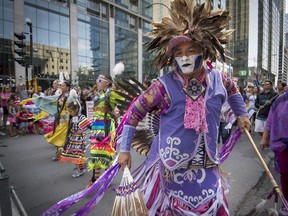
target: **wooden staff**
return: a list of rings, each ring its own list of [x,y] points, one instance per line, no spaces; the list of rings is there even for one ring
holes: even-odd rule
[[[278,185],[269,169],[260,153],[249,132],[245,127],[245,132],[250,142],[258,157],[261,163],[264,168],[265,171],[268,176],[270,181],[273,186],[276,193],[278,194],[282,201],[286,209],[288,209],[288,205],[287,202],[284,197]]]

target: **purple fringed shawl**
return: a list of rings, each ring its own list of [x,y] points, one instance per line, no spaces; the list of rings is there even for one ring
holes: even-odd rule
[[[77,193],[70,196],[60,201],[56,204],[45,211],[42,215],[45,216],[57,216],[63,214],[66,210],[86,196],[97,189],[99,190],[97,192],[91,200],[73,214],[75,216],[80,216],[87,215],[99,202],[103,196],[109,186],[119,172],[120,166],[118,163],[115,163],[89,188]],[[225,143],[219,152],[220,160],[221,164],[225,161],[239,139],[241,135],[240,129],[236,129],[233,133]],[[145,161],[133,172],[133,177],[135,181],[141,184],[139,181],[145,174],[144,169],[145,171]]]
[[[239,128],[233,132],[228,139],[224,144],[220,150],[219,153],[220,163],[223,163],[227,158],[240,138],[242,133]]]
[[[121,166],[117,163],[111,166],[95,183],[90,187],[89,188],[72,195],[58,202],[58,203],[51,207],[42,214],[44,216],[57,216],[62,214],[70,207],[92,192],[99,188],[97,192],[89,202],[73,214],[75,216],[83,216],[88,214],[97,204],[100,201],[110,184],[119,172],[120,167]]]

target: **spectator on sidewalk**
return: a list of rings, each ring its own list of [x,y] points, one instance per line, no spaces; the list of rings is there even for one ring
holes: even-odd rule
[[[257,115],[256,114],[255,127],[255,132],[258,132],[260,136],[262,136],[267,118],[269,113],[270,108],[273,101],[277,95],[277,94],[273,89],[273,85],[272,81],[268,80],[266,80],[264,84],[264,91],[258,95],[255,101],[255,106],[258,110],[259,108]]]
[[[2,133],[3,127],[3,119],[4,113],[2,105],[1,94],[0,96],[0,135],[6,135],[3,131]]]
[[[40,86],[37,87],[37,92],[34,92],[32,96],[32,98],[35,98],[41,96],[45,96],[45,95],[42,91],[42,87]]]
[[[29,113],[26,107],[24,106],[23,105],[20,109],[19,120],[20,118],[20,123],[21,133],[24,135],[28,133],[29,132],[28,129],[28,121]]]
[[[17,131],[15,127],[16,125],[16,112],[18,111],[16,111],[13,99],[9,98],[11,99],[8,99],[7,104],[8,104],[7,109],[8,107],[8,112],[7,125],[9,125],[9,131],[10,137],[14,137],[17,136]]]
[[[54,80],[52,86],[52,88],[51,95],[55,95],[60,96],[62,92],[60,87],[59,80]]]
[[[31,90],[27,90],[25,85],[24,83],[20,83],[18,87],[16,87],[16,91],[15,92],[18,97],[20,97],[20,100],[24,100],[28,98],[30,96],[27,94],[31,94],[33,93],[33,89]]]
[[[279,95],[285,92],[285,87],[288,85],[284,82],[280,81],[278,81],[277,86],[277,90]]]
[[[275,155],[275,163],[276,169],[280,174],[281,185],[283,194],[286,200],[288,201],[288,123],[287,125],[288,119],[288,90],[286,90],[284,94],[278,97],[271,107],[267,121],[265,127],[262,138],[260,142],[260,146],[264,151],[270,140],[270,148],[274,151]],[[288,216],[288,209],[284,210],[283,206],[279,213],[280,216]]]
[[[3,110],[3,126],[6,127],[6,123],[8,115],[8,113],[7,102],[10,97],[13,94],[10,92],[10,88],[7,84],[6,86],[4,86],[1,93],[0,94]]]

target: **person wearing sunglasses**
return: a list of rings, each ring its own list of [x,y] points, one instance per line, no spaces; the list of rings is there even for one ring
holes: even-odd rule
[[[117,103],[116,99],[125,100],[115,92],[112,88],[113,81],[111,76],[107,74],[102,74],[97,77],[96,83],[98,91],[98,96],[95,101],[93,110],[94,114],[91,130],[90,142],[91,146],[91,154],[90,159],[88,163],[88,170],[93,170],[93,173],[91,179],[88,183],[87,187],[90,187],[99,177],[102,169],[106,169],[110,166],[115,153],[113,141],[117,121],[116,119],[120,116],[115,110]]]
[[[258,110],[259,108],[255,121],[255,132],[258,132],[259,135],[262,136],[266,122],[270,109],[271,105],[276,98],[274,97],[278,95],[277,94],[273,89],[273,85],[272,81],[268,80],[267,79],[264,83],[264,91],[257,96],[255,102],[255,106]]]
[[[271,106],[262,137],[260,142],[260,146],[262,150],[266,150],[267,145],[270,143],[270,148],[275,154],[275,171],[280,174],[280,179],[281,187],[284,197],[288,202],[288,141],[288,132],[287,134],[288,128],[287,124],[288,118],[288,90],[284,90]],[[285,209],[285,206],[283,205],[279,212],[279,216],[288,216],[288,209]]]

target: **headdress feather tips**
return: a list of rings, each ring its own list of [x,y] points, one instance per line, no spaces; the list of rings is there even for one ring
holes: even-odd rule
[[[75,89],[71,89],[69,93],[69,97],[73,98],[75,101],[78,97],[78,95]]]
[[[212,5],[211,0],[207,0],[204,4],[196,4],[196,0],[175,0],[170,2],[170,9],[169,11],[170,17],[163,17],[161,22],[157,23],[153,22],[152,24],[154,28],[149,34],[154,38],[151,42],[147,43],[147,51],[156,52],[156,57],[151,64],[159,69],[165,66],[168,61],[172,56],[172,48],[176,46],[179,42],[183,42],[185,36],[187,41],[191,40],[199,44],[205,50],[204,55],[204,59],[208,59],[213,62],[217,59],[225,61],[225,53],[228,51],[222,46],[228,42],[228,36],[235,30],[225,30],[228,23],[231,18],[228,11],[222,8],[218,9],[212,9]]]
[[[63,83],[64,79],[64,75],[62,71],[60,71],[59,76],[59,82],[62,83]]]
[[[113,72],[112,75],[113,79],[116,75],[118,75],[122,74],[125,68],[124,64],[122,62],[118,62],[120,63],[117,63],[114,67],[112,71]]]

